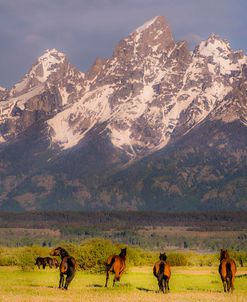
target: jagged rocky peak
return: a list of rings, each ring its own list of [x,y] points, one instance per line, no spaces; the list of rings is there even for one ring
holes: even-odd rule
[[[65,54],[56,50],[57,49],[47,49],[44,53],[43,55],[38,58],[38,62],[34,65],[30,73],[38,76],[40,81],[42,82],[46,81],[50,74],[53,72],[57,71],[58,64],[62,64],[65,62],[66,58]]]
[[[207,57],[214,56],[222,56],[227,55],[232,52],[231,48],[230,47],[229,42],[225,40],[214,34],[213,34],[209,36],[207,40],[201,42],[197,48],[196,49],[196,53],[198,53],[202,55]]]
[[[159,46],[163,46],[163,48],[168,49],[172,47],[174,47],[174,42],[172,34],[168,23],[165,18],[166,17],[160,16],[158,16],[148,21],[141,26],[137,28],[135,32],[133,33],[135,36],[136,41],[140,40],[143,42],[147,39],[149,43],[155,45]]]
[[[114,52],[114,56],[119,57],[127,57],[128,60],[133,55],[136,57],[141,57],[141,58],[157,54],[161,52],[167,52],[172,49],[175,45],[169,26],[166,20],[163,16],[158,16],[145,23],[139,27],[126,38],[121,41],[117,46]]]
[[[42,93],[44,91],[53,87],[59,88],[61,96],[63,100],[63,104],[71,102],[75,99],[75,93],[78,94],[77,88],[82,91],[82,83],[85,75],[74,67],[75,66],[71,65],[65,54],[55,49],[47,49],[37,60],[32,66],[28,72],[17,84],[12,87],[9,94],[9,98],[14,98],[22,96],[32,91],[32,96]],[[80,89],[78,88],[80,85]]]

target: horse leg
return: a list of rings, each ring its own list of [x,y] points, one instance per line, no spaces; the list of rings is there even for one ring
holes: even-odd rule
[[[226,280],[227,290],[228,294],[229,293],[231,288],[231,280],[232,279],[228,278]]]
[[[163,282],[162,278],[159,278],[158,280],[158,284],[160,291],[162,291],[164,294]]]
[[[60,279],[59,284],[59,288],[63,288],[64,280],[64,274],[62,273],[60,273]]]
[[[231,291],[232,293],[234,289],[234,285],[235,277],[234,272],[232,275],[231,282]]]
[[[106,281],[105,286],[106,288],[108,283],[109,277],[109,271],[106,271]]]
[[[113,283],[113,288],[115,286],[116,278],[116,276],[114,276]]]
[[[66,289],[67,290],[70,283],[74,277],[75,274],[76,273],[72,272],[68,275],[67,275],[65,284],[64,289]]]
[[[226,291],[226,280],[222,277],[221,276],[223,287],[225,293]]]
[[[167,295],[169,288],[168,283],[168,279],[165,279],[164,283],[165,287],[165,292]]]

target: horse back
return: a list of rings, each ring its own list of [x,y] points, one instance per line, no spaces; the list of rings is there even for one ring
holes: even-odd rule
[[[229,266],[233,275],[235,275],[237,271],[237,269],[235,261],[233,259],[229,259],[228,264],[229,262]]]
[[[171,275],[171,268],[169,262],[168,263],[166,260],[165,265],[164,275],[167,276],[168,279],[170,279]]]
[[[155,277],[158,277],[158,275],[160,268],[160,262],[162,261],[157,261],[154,265],[153,269],[153,273]]]
[[[158,261],[154,264],[153,271],[154,276],[158,278],[159,274],[164,274],[162,275],[166,276],[169,280],[171,275],[171,270],[170,265],[169,263],[163,260],[160,260]]]
[[[124,259],[118,255],[112,255],[108,257],[106,261],[106,270],[109,271],[117,273],[121,272],[125,269],[126,265],[125,263],[125,259]]]
[[[76,263],[75,258],[70,256],[67,256],[63,258],[60,264],[60,272],[64,274],[66,274],[70,269],[75,270],[76,268]]]
[[[235,261],[232,259],[223,259],[220,263],[219,268],[219,272],[222,278],[225,279],[230,272],[234,277],[235,275],[237,270]]]

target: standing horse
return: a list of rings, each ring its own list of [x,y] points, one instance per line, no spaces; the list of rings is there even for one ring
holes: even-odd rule
[[[113,255],[108,257],[105,266],[106,264],[106,280],[105,287],[107,287],[109,276],[109,274],[110,272],[115,273],[115,276],[113,280],[113,286],[115,285],[115,281],[120,281],[120,279],[126,267],[126,259],[127,249],[125,248],[123,249],[121,249],[121,251],[119,255]]]
[[[74,277],[75,276],[76,266],[76,262],[74,258],[75,257],[70,256],[67,251],[60,247],[58,247],[50,252],[50,255],[53,256],[59,256],[61,257],[60,270],[60,275],[59,288],[63,288],[67,290],[70,283]],[[64,275],[66,275],[66,282]],[[64,282],[65,280],[65,284]]]
[[[164,293],[168,293],[168,291],[170,291],[169,285],[169,281],[171,276],[171,269],[169,263],[166,261],[167,257],[165,253],[161,254],[161,252],[159,258],[160,260],[155,263],[153,268],[153,272],[154,276],[158,279],[158,285],[160,290]],[[164,290],[165,288],[165,292]]]
[[[235,261],[229,257],[228,251],[226,250],[222,250],[221,248],[220,257],[219,273],[221,277],[221,279],[223,284],[224,292],[228,291],[229,292],[233,292],[234,288],[234,284],[235,276],[237,270]]]

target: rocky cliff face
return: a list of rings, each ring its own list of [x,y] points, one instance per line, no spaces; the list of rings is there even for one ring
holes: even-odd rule
[[[155,17],[133,32],[116,46],[111,58],[104,60],[98,58],[90,70],[84,75],[69,63],[65,55],[55,50],[47,50],[31,68],[21,81],[8,91],[4,89],[0,89],[0,140],[3,159],[0,166],[3,172],[2,185],[2,197],[4,206],[11,202],[18,208],[30,209],[46,208],[50,201],[54,208],[88,208],[113,208],[187,210],[214,209],[214,205],[220,208],[219,204],[236,209],[246,208],[243,170],[246,166],[247,84],[247,58],[243,52],[231,50],[228,42],[214,35],[199,44],[193,52],[189,51],[186,41],[175,42],[165,18]],[[20,156],[21,162],[32,165],[31,174],[20,169],[15,173],[17,164],[13,158],[16,151],[22,152],[29,141],[29,161]],[[238,178],[241,189],[237,190],[236,180]],[[234,137],[234,132],[238,132],[240,140]],[[15,189],[10,187],[15,182]]]

